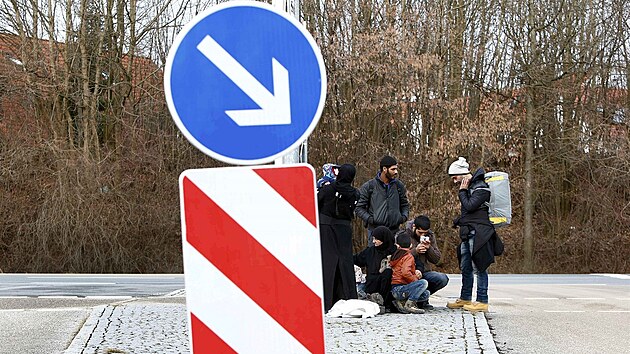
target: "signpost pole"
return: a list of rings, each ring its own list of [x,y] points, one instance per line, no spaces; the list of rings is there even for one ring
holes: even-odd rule
[[[303,163],[307,163],[308,139],[306,139],[299,147],[289,152],[285,155],[275,160],[274,163],[277,165],[288,164]],[[300,0],[273,0],[272,3],[273,6],[280,8],[285,11],[292,15],[299,21],[301,16],[300,9],[301,7]]]

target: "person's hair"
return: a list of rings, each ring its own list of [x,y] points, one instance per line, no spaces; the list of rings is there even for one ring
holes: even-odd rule
[[[424,230],[429,230],[430,228],[430,220],[428,216],[424,215],[420,215],[414,219],[414,224],[416,228]]]
[[[407,229],[403,229],[405,230],[398,231],[395,238],[395,242],[399,247],[404,248],[409,248],[411,245],[411,230]]]
[[[388,155],[386,155],[381,159],[379,167],[379,171],[382,171],[384,166],[385,167],[388,168],[392,166],[397,165],[397,163],[396,159]]]

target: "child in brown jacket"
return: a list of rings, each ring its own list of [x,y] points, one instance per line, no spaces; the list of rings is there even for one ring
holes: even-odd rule
[[[420,271],[416,269],[414,258],[410,253],[411,239],[411,230],[402,230],[396,236],[396,243],[398,249],[391,257],[390,264],[393,272],[392,277],[392,288],[391,292],[394,298],[393,302],[396,308],[402,313],[407,313],[422,314],[425,310],[418,308],[416,302],[426,302],[431,294],[427,291],[428,283],[425,279],[420,279],[422,275]]]

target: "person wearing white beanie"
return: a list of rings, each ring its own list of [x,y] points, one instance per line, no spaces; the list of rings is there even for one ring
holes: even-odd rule
[[[473,312],[480,311],[488,311],[488,268],[494,261],[494,257],[502,252],[497,245],[497,236],[494,227],[490,222],[487,204],[490,200],[490,190],[488,185],[485,181],[485,171],[479,167],[474,173],[470,172],[468,163],[465,158],[460,157],[450,165],[448,171],[449,176],[455,184],[459,184],[458,198],[461,205],[461,215],[455,219],[453,227],[459,227],[459,234],[461,242],[457,250],[462,278],[462,284],[460,296],[456,301],[447,303],[447,307],[453,309],[462,308]],[[476,302],[472,302],[472,293],[475,274],[477,282]]]
[[[454,176],[465,175],[470,174],[469,165],[465,158],[460,156],[457,160],[450,164],[448,171],[449,176],[453,177]]]

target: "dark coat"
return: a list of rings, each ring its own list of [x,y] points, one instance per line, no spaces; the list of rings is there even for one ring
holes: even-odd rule
[[[368,247],[354,256],[354,264],[361,267],[365,267],[367,272],[366,279],[366,286],[365,290],[367,294],[378,293],[383,297],[386,307],[393,307],[391,303],[393,299],[391,292],[392,269],[388,267],[381,274],[379,271],[383,260],[387,262],[386,258],[391,255],[396,251],[396,247],[393,243],[393,237],[391,243],[383,247]]]
[[[490,190],[484,179],[484,170],[480,167],[472,176],[468,189],[460,189],[458,195],[461,205],[461,214],[454,222],[454,226],[459,226],[459,232],[462,242],[468,242],[468,238],[471,230],[475,230],[475,235],[472,253],[472,259],[479,271],[485,271],[495,260],[495,256],[503,253],[503,244],[496,232],[494,227],[489,220],[488,207],[486,203],[490,201]],[[461,260],[461,247],[457,247],[457,258]]]
[[[352,233],[351,220],[359,195],[358,191],[349,185],[354,177],[354,168],[350,165],[341,165],[337,179],[334,183],[322,187],[318,193],[319,222],[320,226],[320,240],[322,256],[322,264],[324,287],[324,307],[327,312],[339,299],[356,299],[357,295],[352,252]]]
[[[438,264],[441,258],[441,253],[437,245],[436,237],[430,229],[428,235],[430,239],[431,244],[426,252],[427,253],[419,253],[415,250],[419,242],[419,238],[416,238],[415,232],[412,238],[411,249],[411,253],[414,257],[416,264],[416,268],[422,272],[428,272],[433,270],[431,264]]]
[[[366,293],[370,293],[381,292],[381,279],[384,275],[389,277],[386,281],[387,284],[391,284],[391,272],[385,274],[380,272],[381,262],[396,251],[396,247],[393,243],[388,246],[379,249],[376,247],[366,247],[365,249],[354,256],[354,264],[360,267],[365,267],[367,272],[366,277]],[[385,298],[385,294],[380,294],[384,296]]]
[[[397,179],[392,180],[387,186],[382,182],[379,174],[374,178],[364,183],[360,189],[360,198],[357,204],[356,212],[357,216],[364,220],[364,225],[371,230],[377,226],[385,226],[393,230],[397,230],[400,224],[406,221],[409,215],[409,204],[404,183]]]
[[[431,243],[429,249],[423,254],[417,253],[416,248],[420,240],[416,233],[413,230],[413,220],[408,222],[406,228],[411,231],[411,253],[414,257],[416,264],[416,268],[422,272],[428,272],[433,270],[431,264],[438,264],[441,258],[441,253],[438,247],[436,237],[433,231],[429,229],[428,236]]]

